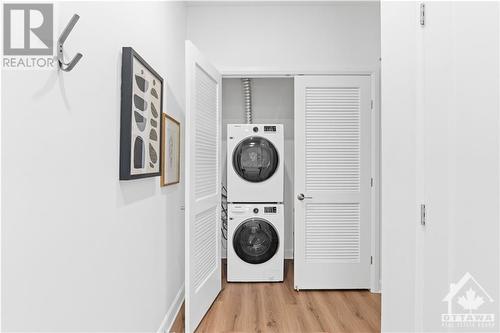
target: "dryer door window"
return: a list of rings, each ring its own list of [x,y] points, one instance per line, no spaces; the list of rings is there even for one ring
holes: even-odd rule
[[[237,174],[244,179],[250,182],[261,182],[267,180],[274,174],[278,167],[279,159],[277,150],[271,142],[265,138],[254,136],[241,141],[234,150],[233,155],[233,167]]]
[[[272,258],[277,252],[279,244],[279,237],[274,227],[266,220],[259,218],[252,218],[245,221],[239,225],[234,234],[233,241],[233,248],[240,259],[251,264],[260,264],[265,262]]]

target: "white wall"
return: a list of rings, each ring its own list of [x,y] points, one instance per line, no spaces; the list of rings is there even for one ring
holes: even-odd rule
[[[453,93],[447,96],[452,103],[449,111],[450,119],[450,135],[451,147],[446,147],[451,151],[450,164],[446,174],[451,181],[448,190],[450,201],[448,216],[448,230],[450,246],[447,250],[450,255],[449,277],[456,282],[467,270],[475,277],[494,299],[494,303],[480,308],[483,312],[489,310],[495,313],[496,325],[489,331],[498,331],[500,310],[500,144],[500,2],[483,2],[477,3],[469,1],[454,3],[449,13],[453,23],[452,40],[453,47],[448,53],[453,59],[453,70],[454,80]]]
[[[382,91],[381,96],[382,109],[381,126],[381,223],[382,227],[381,238],[382,266],[381,276],[382,284],[382,331],[411,332],[415,328],[415,260],[416,256],[415,241],[418,219],[416,155],[416,37],[415,17],[418,13],[414,2],[392,2],[381,4],[382,55],[381,80]]]
[[[284,161],[284,205],[289,209],[285,209],[285,256],[293,259],[293,214],[294,194],[293,190],[294,160],[294,91],[293,78],[261,78],[252,80],[252,99],[253,123],[268,123],[283,124],[285,140]],[[222,105],[222,118],[223,128],[222,133],[223,171],[222,182],[226,185],[227,163],[227,124],[245,123],[243,91],[240,78],[227,78],[223,80]],[[226,253],[225,242],[223,244],[223,257]]]
[[[2,112],[2,330],[7,331],[156,331],[184,284],[184,221],[181,209],[184,194],[182,174],[180,184],[160,189],[158,177],[131,181],[119,182],[119,142],[121,46],[133,46],[166,80],[164,109],[184,124],[184,64],[185,8],[182,3],[144,2],[72,2],[55,4],[55,29],[57,35],[75,12],[82,16],[66,43],[69,56],[81,51],[84,57],[72,72],[42,71],[2,71]]]
[[[321,70],[330,69],[353,70],[368,69],[375,70],[379,69],[380,45],[380,19],[378,2],[360,2],[340,3],[306,5],[289,3],[276,5],[259,4],[209,5],[199,4],[188,7],[188,38],[222,71],[243,67],[249,69],[262,68],[274,70]]]

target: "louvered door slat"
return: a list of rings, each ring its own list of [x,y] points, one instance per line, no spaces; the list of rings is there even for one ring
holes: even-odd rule
[[[195,241],[194,257],[196,270],[195,271],[194,287],[196,291],[211,274],[217,268],[217,244],[216,242],[217,238],[216,231],[213,227],[213,224],[217,217],[217,208],[211,208],[196,215],[195,220],[195,227],[194,231]]]
[[[327,260],[338,263],[359,262],[360,232],[360,225],[359,204],[332,204],[306,204],[306,261]]]
[[[195,188],[195,195],[197,199],[216,193],[218,189],[217,180],[214,176],[214,172],[217,168],[218,156],[218,141],[219,136],[218,129],[218,122],[217,93],[216,95],[217,83],[201,67],[196,66],[195,72],[196,88],[197,93],[196,104],[196,109],[197,115],[196,119],[195,148],[196,169]]]
[[[306,124],[305,128],[306,150],[306,191],[330,190],[359,191],[360,179],[360,88],[352,88],[332,87],[327,89],[323,88],[307,87],[305,94],[305,114]],[[353,171],[348,175],[338,174],[339,169]]]

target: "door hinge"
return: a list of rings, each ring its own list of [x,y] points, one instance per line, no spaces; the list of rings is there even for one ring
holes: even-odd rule
[[[371,100],[371,110],[373,110],[373,100]]]
[[[373,178],[371,178],[371,186],[372,188],[374,183]]]
[[[427,225],[426,224],[426,208],[425,204],[421,204],[420,207],[420,224],[423,226]]]
[[[420,6],[420,26],[424,27],[425,25],[425,3],[421,3]]]
[[[373,262],[373,256],[371,256],[370,259],[370,263],[372,266]]]

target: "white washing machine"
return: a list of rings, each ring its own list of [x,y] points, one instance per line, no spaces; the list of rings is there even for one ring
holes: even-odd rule
[[[283,204],[228,204],[227,277],[228,282],[250,282],[283,281],[284,271],[284,219]]]
[[[227,124],[227,184],[228,202],[240,203],[247,202],[283,202],[284,180],[284,140],[283,125],[279,124]]]

